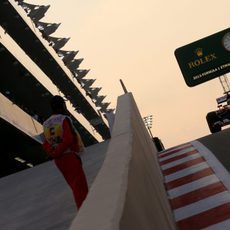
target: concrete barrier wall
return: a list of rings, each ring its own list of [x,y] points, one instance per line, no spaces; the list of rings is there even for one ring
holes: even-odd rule
[[[162,176],[157,161],[156,154],[156,150],[148,134],[131,93],[119,97],[118,100],[116,116],[113,130],[105,161],[97,177],[92,186],[87,198],[70,228],[70,230],[89,230],[93,229],[104,230],[133,229],[155,230],[175,229],[171,212],[163,185]]]

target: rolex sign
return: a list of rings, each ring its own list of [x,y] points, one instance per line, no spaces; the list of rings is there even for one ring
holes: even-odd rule
[[[179,48],[175,50],[175,55],[180,68],[185,80],[186,84],[191,87],[200,84],[217,77],[230,72],[230,28],[222,31]]]

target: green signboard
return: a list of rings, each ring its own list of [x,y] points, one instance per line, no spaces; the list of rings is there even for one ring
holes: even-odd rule
[[[185,80],[186,84],[191,87],[200,84],[217,77],[230,72],[230,28],[222,31],[179,48],[175,50],[175,55],[180,68]]]

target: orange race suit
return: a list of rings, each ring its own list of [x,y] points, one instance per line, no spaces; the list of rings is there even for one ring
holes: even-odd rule
[[[77,207],[80,208],[87,195],[88,191],[88,187],[85,175],[82,166],[81,157],[80,159],[79,153],[82,147],[82,144],[80,136],[74,128],[71,120],[68,116],[57,114],[58,115],[53,115],[43,123],[44,132],[45,140],[43,146],[48,155],[53,158],[57,167],[61,172],[72,190]]]

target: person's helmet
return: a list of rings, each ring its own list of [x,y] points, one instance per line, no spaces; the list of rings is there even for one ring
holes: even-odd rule
[[[61,96],[57,95],[56,95],[52,97],[50,104],[52,111],[55,114],[65,114],[67,110],[66,108],[65,101]]]

